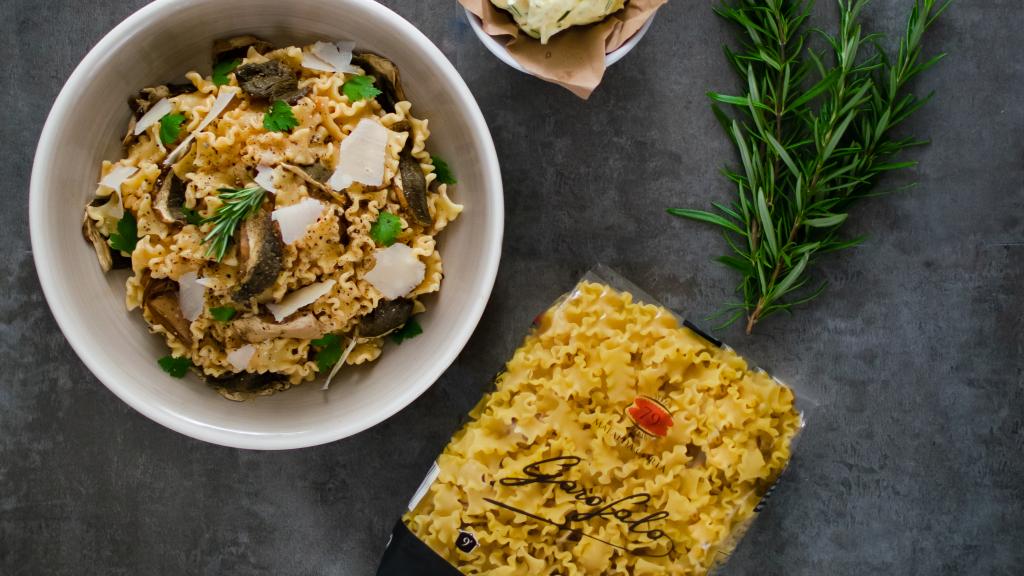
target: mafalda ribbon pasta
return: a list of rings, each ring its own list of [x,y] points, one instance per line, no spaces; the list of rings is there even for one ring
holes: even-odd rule
[[[495,389],[473,409],[469,423],[454,436],[432,470],[433,480],[396,529],[409,532],[460,573],[481,575],[704,574],[727,557],[766,493],[785,467],[802,420],[792,391],[759,369],[753,369],[731,349],[716,345],[683,325],[665,308],[635,301],[632,295],[599,282],[584,281],[568,296],[537,318],[534,328],[497,378]]]

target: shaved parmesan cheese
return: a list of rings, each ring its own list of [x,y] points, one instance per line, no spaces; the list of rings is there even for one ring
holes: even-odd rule
[[[327,183],[334,191],[343,191],[353,184],[353,180],[339,170],[336,170],[329,179]]]
[[[255,354],[256,350],[252,344],[247,344],[239,348],[231,351],[227,353],[226,357],[228,361],[237,372],[241,372],[246,370]]]
[[[353,74],[359,73],[358,69],[351,64],[355,43],[350,41],[339,41],[334,43],[318,42],[311,47],[310,52],[303,55],[302,65],[307,68],[319,71],[337,72]]]
[[[271,218],[279,224],[282,238],[285,244],[291,244],[305,236],[307,229],[317,221],[324,208],[322,203],[315,199],[307,198],[296,204],[276,209],[272,213]]]
[[[191,322],[197,319],[202,312],[205,305],[205,287],[198,280],[196,272],[192,271],[181,275],[178,281],[179,287],[179,307],[184,318]]]
[[[137,122],[134,131],[134,135],[137,136],[143,133],[151,126],[155,124],[166,115],[170,113],[173,109],[172,103],[165,97],[151,107]]]
[[[365,279],[381,292],[387,300],[391,300],[405,296],[419,285],[425,277],[425,264],[418,259],[412,248],[404,244],[397,243],[385,248],[378,248],[374,253],[376,262],[374,268],[365,275]]]
[[[195,131],[189,134],[181,144],[168,155],[163,164],[166,166],[174,163],[186,152],[194,139],[196,133],[204,129],[224,111],[235,95],[233,91],[221,89],[221,90],[210,109]]]
[[[119,192],[122,184],[125,180],[133,175],[138,171],[138,167],[124,165],[120,165],[114,167],[109,173],[100,180],[99,184]]]
[[[278,193],[274,185],[273,180],[274,168],[266,165],[261,165],[257,167],[257,174],[254,179],[255,183],[268,192],[275,194]]]
[[[304,307],[313,303],[332,289],[335,284],[335,280],[328,280],[311,284],[288,294],[277,304],[271,303],[266,305],[278,323],[280,322],[295,312]]]
[[[333,72],[335,71],[331,65],[318,58],[314,55],[312,53],[304,52],[302,58],[301,65],[305,68],[316,71],[325,72]]]
[[[203,277],[205,278],[200,278],[195,281],[202,286],[208,288],[212,288],[216,285],[216,280],[212,278],[208,277]]]
[[[356,333],[350,340],[350,341],[346,348],[332,369],[320,390],[328,390],[333,377],[337,374],[346,361],[358,342],[358,334]]]
[[[385,155],[389,130],[376,121],[364,118],[348,136],[343,139],[339,147],[339,157],[337,166],[328,183],[334,190],[342,190],[353,182],[358,182],[370,186],[380,186],[383,182]]]

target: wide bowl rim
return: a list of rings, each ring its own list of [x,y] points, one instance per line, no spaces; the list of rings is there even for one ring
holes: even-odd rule
[[[403,31],[406,39],[422,49],[440,68],[455,100],[462,106],[469,129],[479,139],[483,185],[481,197],[492,197],[490,205],[484,258],[475,268],[480,296],[460,310],[464,318],[459,333],[448,334],[448,343],[432,364],[401,394],[395,394],[371,416],[355,422],[344,420],[331,427],[323,426],[288,432],[263,432],[224,428],[194,420],[149,398],[131,383],[115,376],[105,364],[94,359],[89,353],[93,346],[84,327],[72,321],[72,305],[62,297],[62,282],[57,271],[46,265],[46,258],[57,248],[44,232],[47,190],[53,188],[50,172],[59,147],[61,122],[72,112],[75,94],[90,82],[89,72],[104,64],[107,55],[139,26],[159,21],[162,16],[189,4],[191,0],[156,0],[129,15],[93,46],[67,79],[54,102],[41,132],[33,162],[29,194],[29,221],[33,260],[44,296],[58,326],[76,354],[95,377],[120,399],[147,418],[184,435],[213,444],[242,449],[275,450],[303,448],[324,444],[352,436],[386,420],[413,402],[435,383],[458,357],[477,327],[492,293],[499,267],[504,230],[504,203],[501,173],[492,137],[480,108],[465,82],[437,46],[412,24],[390,9],[372,0],[332,0],[341,3],[358,4],[390,28]]]
[[[474,33],[487,50],[504,63],[520,72],[529,75],[533,75],[511,56],[507,48],[494,37],[483,30],[482,21],[479,17],[467,8],[463,7],[465,15]],[[655,11],[631,37],[618,48],[605,54],[605,68],[610,67],[619,61],[635,48],[648,31],[657,13]]]

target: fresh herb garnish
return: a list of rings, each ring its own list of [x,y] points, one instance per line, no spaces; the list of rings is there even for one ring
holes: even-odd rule
[[[268,111],[264,114],[263,123],[264,128],[269,131],[288,131],[298,125],[298,121],[295,117],[290,106],[282,100],[275,100]]]
[[[380,213],[376,222],[371,226],[370,233],[371,238],[379,245],[386,246],[391,246],[395,242],[398,235],[401,231],[401,221],[399,217],[388,212]]]
[[[359,100],[375,98],[377,95],[382,94],[380,90],[373,86],[374,79],[370,76],[355,76],[346,81],[341,88],[343,92],[350,102],[355,102]]]
[[[186,357],[165,356],[159,359],[158,362],[159,366],[167,373],[174,378],[183,378],[191,365],[190,359]]]
[[[437,182],[449,185],[456,184],[457,182],[449,166],[441,157],[432,154],[431,159],[435,169],[436,178]]]
[[[199,215],[197,210],[186,207],[182,207],[181,210],[185,218],[187,223],[193,225],[198,226],[203,223],[203,217]]]
[[[315,359],[320,373],[328,372],[340,359],[342,354],[340,339],[336,334],[327,334],[320,338],[312,340],[311,344],[319,348],[316,354]]]
[[[217,261],[221,261],[226,253],[229,244],[239,224],[258,210],[263,201],[265,194],[265,189],[256,186],[242,189],[220,188],[218,197],[223,203],[212,216],[202,219],[201,223],[213,222],[214,226],[203,239],[203,243],[209,243],[206,253],[207,256],[214,256]]]
[[[395,343],[400,344],[404,341],[415,337],[423,333],[423,330],[421,326],[414,318],[410,318],[403,326],[391,334],[391,338]]]
[[[181,125],[185,119],[185,115],[181,113],[172,113],[164,116],[159,120],[160,125],[159,134],[161,142],[165,145],[169,145],[177,141],[179,137],[181,129]]]
[[[227,76],[238,67],[241,62],[241,59],[232,59],[218,62],[213,66],[212,73],[212,80],[216,86],[220,86],[228,84],[231,80]]]
[[[222,307],[216,307],[210,308],[210,315],[216,320],[222,322],[228,322],[236,315],[237,311],[234,307],[228,306],[224,306]]]
[[[134,251],[138,240],[137,220],[131,212],[125,211],[124,215],[118,222],[116,226],[116,232],[112,233],[108,240],[110,247],[116,250],[130,254]]]
[[[942,53],[921,62],[921,40],[926,30],[950,4],[942,0],[916,0],[894,58],[879,46],[880,34],[863,34],[858,17],[867,0],[839,0],[840,30],[835,38],[817,30],[827,40],[833,63],[825,64],[824,56],[807,47],[810,34],[805,28],[812,2],[761,2],[739,0],[716,9],[717,14],[743,29],[747,39],[741,51],[725,51],[747,90],[743,97],[710,93],[713,111],[739,152],[741,169],[725,169],[725,174],[737,187],[738,198],[728,206],[713,202],[716,211],[669,209],[671,214],[720,226],[732,252],[717,259],[743,275],[737,289],[743,300],[725,307],[725,326],[745,316],[748,334],[760,320],[808,301],[821,294],[825,286],[810,286],[809,269],[820,255],[856,246],[862,239],[842,239],[838,233],[854,201],[867,196],[878,177],[888,171],[914,166],[915,162],[889,162],[890,157],[906,148],[923,144],[919,139],[889,137],[890,131],[929,100],[905,92],[907,82],[942,59]],[[735,106],[736,118],[729,117],[717,104]]]

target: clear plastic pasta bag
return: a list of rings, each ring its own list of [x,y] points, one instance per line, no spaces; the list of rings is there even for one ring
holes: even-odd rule
[[[454,575],[699,575],[709,573],[726,560],[789,461],[795,439],[803,427],[804,402],[791,389],[743,360],[735,351],[704,334],[604,267],[587,274],[571,291],[535,319],[532,330],[495,381],[494,389],[470,412],[469,419],[437,459],[393,533],[378,570],[378,576]]]

